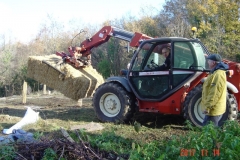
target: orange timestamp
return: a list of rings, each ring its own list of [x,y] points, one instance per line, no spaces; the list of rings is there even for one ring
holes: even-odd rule
[[[186,149],[182,148],[180,151],[180,156],[194,156],[196,152],[196,149]],[[209,156],[209,155],[211,152],[208,151],[210,150],[205,149],[201,149],[200,153],[202,157],[203,156]],[[215,156],[220,156],[220,149],[218,148],[214,149],[212,151],[212,155]]]

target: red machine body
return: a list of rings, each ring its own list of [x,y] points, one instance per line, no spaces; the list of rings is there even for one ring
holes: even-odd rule
[[[153,38],[141,33],[136,32],[134,33],[130,32],[110,26],[106,26],[99,30],[96,34],[82,42],[79,47],[69,47],[69,54],[57,52],[56,54],[60,56],[68,63],[72,65],[77,68],[86,66],[90,64],[91,58],[91,49],[100,45],[108,41],[112,37],[118,38],[123,40],[129,42],[131,47],[139,47],[142,41],[153,39]],[[203,83],[200,81],[207,76],[208,72],[203,72],[197,76],[187,85],[183,85],[169,96],[161,101],[152,101],[147,99],[139,98],[135,92],[131,93],[130,97],[134,97],[137,107],[140,112],[149,112],[165,114],[174,114],[178,115],[186,112],[188,116],[185,116],[189,119],[197,126],[201,126],[200,122],[202,121],[201,115],[195,117],[195,119],[199,119],[196,123],[194,119],[192,119],[191,114],[200,114],[198,109],[194,109],[188,113],[189,107],[184,109],[184,105],[189,105],[186,102],[186,98],[191,91],[197,86]],[[111,122],[116,120],[115,117],[119,119],[120,113],[124,112],[122,108],[123,104],[121,102],[119,106],[117,104],[118,101],[122,102],[121,97],[114,93],[115,91],[113,86],[113,94],[116,100],[110,99],[108,98],[108,94],[106,93],[98,97],[98,95],[93,98],[94,106],[100,106],[94,110],[98,113],[97,114],[99,119],[103,121],[109,121]],[[224,59],[223,61],[229,65],[234,74],[226,79],[239,91],[240,89],[240,64]],[[122,81],[120,86],[125,86],[125,91],[121,91],[125,94],[129,94],[129,92],[132,92],[128,85],[124,85],[127,83],[132,83],[127,78],[123,80],[118,80],[110,79],[109,82],[113,82],[114,84],[117,82]],[[235,104],[240,104],[240,97],[239,93],[233,92],[230,88],[229,92],[235,96],[236,100]],[[117,103],[109,108],[104,107],[104,103],[109,103],[109,101],[113,101],[111,104]],[[100,90],[106,85],[106,91],[110,84],[104,84],[95,92],[104,92]],[[122,118],[122,120],[127,120],[127,112]],[[240,109],[240,105],[238,105],[236,111],[237,113]],[[118,108],[116,114],[114,109]],[[134,106],[134,103],[129,106]],[[130,76],[133,72],[128,75]]]
[[[238,111],[240,111],[240,92],[239,94],[240,90],[240,64],[232,61],[226,60],[228,59],[223,59],[223,61],[229,65],[229,70],[232,70],[233,71],[232,75],[233,74],[232,76],[228,76],[227,79],[227,81],[232,83],[238,90],[239,91],[238,93],[234,93],[234,95],[236,98],[238,105]]]

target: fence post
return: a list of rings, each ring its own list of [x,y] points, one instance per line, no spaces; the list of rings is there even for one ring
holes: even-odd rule
[[[82,100],[84,99],[80,99],[78,100],[78,104],[81,108],[82,104]]]
[[[47,94],[46,89],[46,84],[44,84],[43,89],[43,94],[46,95]]]
[[[27,83],[25,80],[23,83],[22,97],[22,103],[25,104],[26,104],[26,99],[27,95],[26,97],[27,91]]]

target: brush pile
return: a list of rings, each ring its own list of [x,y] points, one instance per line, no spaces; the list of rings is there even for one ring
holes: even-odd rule
[[[77,135],[79,139],[79,142],[75,142],[69,135],[63,134],[62,138],[54,139],[50,140],[47,138],[43,138],[39,141],[34,143],[19,143],[15,145],[16,153],[16,157],[13,159],[17,160],[30,159],[28,160],[35,159],[33,160],[48,159],[59,159],[63,158],[61,159],[88,160],[113,160],[121,158],[122,159],[128,159],[128,156],[126,155],[119,156],[115,153],[108,152],[104,151],[100,151],[97,149],[93,149],[88,142],[84,142],[80,136],[79,131],[75,130]],[[51,153],[51,151],[46,151],[50,149],[54,152]]]

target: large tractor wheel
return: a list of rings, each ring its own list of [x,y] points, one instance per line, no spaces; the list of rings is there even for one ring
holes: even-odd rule
[[[132,117],[135,109],[133,96],[123,88],[120,84],[112,82],[107,82],[98,87],[96,91],[93,96],[93,106],[95,110],[95,112],[99,120],[103,122],[119,122],[121,123],[129,121]]]
[[[184,110],[183,108],[184,114],[184,118],[188,120],[194,125],[198,127],[202,127],[202,123],[204,118],[204,114],[202,112],[200,105],[201,100],[202,96],[202,85],[199,85],[189,92],[185,100],[184,105]],[[227,93],[227,98],[226,111],[219,122],[219,125],[222,126],[225,120],[235,120],[237,117],[237,102],[234,95]]]

